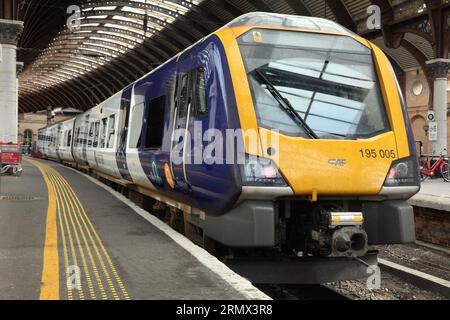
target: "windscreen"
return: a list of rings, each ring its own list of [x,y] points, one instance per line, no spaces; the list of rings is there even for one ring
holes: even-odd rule
[[[259,125],[267,129],[276,130],[283,134],[308,138],[331,139],[354,139],[370,137],[389,130],[389,125],[381,95],[370,49],[348,36],[265,29],[253,29],[237,39],[246,69],[252,93]]]

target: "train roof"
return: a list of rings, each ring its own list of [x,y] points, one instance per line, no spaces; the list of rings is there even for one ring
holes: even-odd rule
[[[280,14],[263,12],[252,12],[243,15],[235,19],[226,25],[229,27],[248,26],[258,27],[257,26],[273,27],[296,28],[309,30],[318,32],[331,33],[339,33],[345,35],[355,35],[355,33],[336,23],[330,20],[316,17],[302,16]]]

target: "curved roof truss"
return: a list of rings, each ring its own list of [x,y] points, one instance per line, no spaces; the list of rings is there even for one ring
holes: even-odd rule
[[[448,54],[449,47],[437,45],[436,39],[450,38],[450,1],[446,0],[230,0],[58,0],[57,4],[50,0],[30,0],[25,3],[17,0],[6,0],[17,4],[17,10],[11,13],[26,22],[18,58],[25,62],[25,70],[19,77],[20,86],[19,107],[22,112],[44,109],[48,106],[86,109],[102,101],[170,58],[202,37],[210,33],[239,15],[251,11],[266,11],[290,14],[319,16],[333,20],[378,44],[387,53],[398,72],[425,66],[425,60]],[[78,2],[81,9],[76,20],[79,24],[77,28],[61,27],[61,16],[49,12],[66,12],[68,6]],[[367,20],[370,14],[366,9],[373,4],[379,6],[382,13],[382,29],[368,29]],[[447,29],[441,30],[435,26],[444,25],[447,19]],[[60,32],[50,33],[60,27]],[[51,38],[45,39],[49,33]],[[441,17],[437,23],[436,17]],[[46,20],[42,23],[44,15]]]

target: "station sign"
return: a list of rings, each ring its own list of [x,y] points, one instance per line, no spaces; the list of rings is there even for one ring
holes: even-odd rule
[[[432,121],[428,123],[429,127],[428,135],[429,139],[429,141],[436,141],[438,140],[438,136],[437,132],[438,130],[438,126],[437,122],[433,121]]]

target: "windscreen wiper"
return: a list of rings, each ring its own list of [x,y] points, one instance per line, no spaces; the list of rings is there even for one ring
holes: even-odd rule
[[[283,97],[281,94],[265,76],[260,70],[256,69],[254,71],[260,79],[262,83],[266,85],[268,90],[277,101],[280,105],[293,119],[299,123],[304,130],[310,137],[316,139],[320,139],[311,128],[307,124],[304,120],[293,107],[289,100]]]

